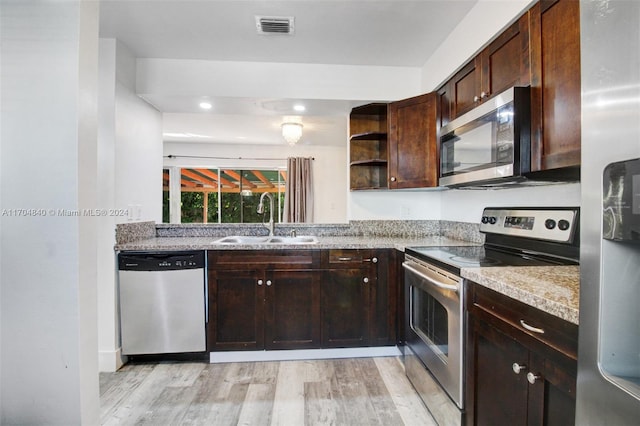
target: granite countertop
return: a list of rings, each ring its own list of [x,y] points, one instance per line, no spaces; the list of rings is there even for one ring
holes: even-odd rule
[[[286,235],[289,228],[298,230],[300,234],[316,235],[319,242],[312,244],[223,244],[213,242],[225,235],[263,235],[262,226],[229,226],[221,231],[218,227],[158,225],[152,222],[143,222],[123,225],[116,231],[118,243],[113,247],[118,251],[236,250],[331,249],[395,249],[403,251],[406,247],[435,246],[475,246],[483,244],[483,239],[478,239],[477,225],[462,224],[455,222],[444,222],[365,221],[334,225],[310,225],[305,228],[300,225],[281,225]],[[549,266],[521,267],[497,267],[465,268],[461,270],[462,277],[470,280],[572,323],[578,324],[579,294],[579,266]],[[374,235],[379,233],[387,235],[405,235],[401,236],[386,236]],[[354,233],[345,236],[346,231]]]
[[[579,266],[494,267],[470,268],[462,269],[461,276],[517,300],[577,325],[579,317],[579,297],[580,277]]]
[[[271,250],[294,249],[380,249],[391,248],[403,251],[405,247],[414,246],[459,246],[482,245],[476,242],[468,242],[445,237],[436,236],[416,237],[409,238],[403,237],[357,236],[318,236],[318,243],[310,244],[218,244],[213,242],[221,237],[154,237],[116,245],[115,250],[122,251],[143,250],[147,251],[184,250],[237,250],[266,249]]]

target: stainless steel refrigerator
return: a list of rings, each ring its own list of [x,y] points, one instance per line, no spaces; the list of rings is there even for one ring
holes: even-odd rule
[[[640,0],[581,0],[582,119],[581,220],[581,270],[579,344],[576,425],[640,425],[640,159],[640,38]]]

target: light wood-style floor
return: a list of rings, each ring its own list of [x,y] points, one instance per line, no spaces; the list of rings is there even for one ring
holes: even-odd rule
[[[126,365],[116,373],[100,373],[101,421],[103,425],[370,425],[436,425],[406,377],[399,359],[394,357],[302,361],[256,362],[217,364],[199,363],[165,363]]]

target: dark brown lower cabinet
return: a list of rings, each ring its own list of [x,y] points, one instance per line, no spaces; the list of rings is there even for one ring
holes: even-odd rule
[[[318,273],[320,254],[312,250],[240,251],[208,251],[209,320],[207,330],[209,351],[283,349],[304,349],[320,347],[320,277]]]
[[[210,350],[304,349],[320,347],[320,299],[318,274],[312,271],[280,270],[252,271],[229,270],[216,272],[209,281],[210,297],[210,325],[209,330]]]
[[[293,348],[304,349],[320,347],[320,279],[316,271],[274,270],[267,273],[265,288],[265,349],[289,349]]]
[[[336,269],[324,271],[322,287],[322,347],[356,347],[369,345],[369,324],[370,286],[375,285],[375,277],[369,275],[367,269]]]
[[[209,320],[207,330],[209,351],[329,348],[394,345],[396,338],[396,291],[390,265],[389,250],[265,250],[243,251],[208,251],[209,268],[208,275]]]
[[[322,263],[323,271],[321,304],[322,308],[322,347],[351,347],[395,345],[396,336],[397,294],[394,250],[349,249],[324,250]]]
[[[467,350],[467,407],[466,424],[471,425],[573,425],[575,420],[575,397],[577,366],[577,326],[542,312],[481,286],[471,283],[468,289],[469,328]],[[545,332],[527,331],[520,322]]]

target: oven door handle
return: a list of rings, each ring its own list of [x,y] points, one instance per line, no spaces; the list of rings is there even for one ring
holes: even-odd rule
[[[414,273],[423,279],[427,281],[433,285],[439,288],[452,291],[458,293],[458,286],[454,285],[446,284],[430,277],[424,274],[420,271],[413,267],[407,262],[403,262],[402,265],[404,268]]]

